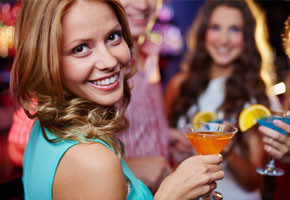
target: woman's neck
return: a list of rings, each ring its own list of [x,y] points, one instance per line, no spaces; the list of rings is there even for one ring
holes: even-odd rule
[[[218,65],[214,63],[212,63],[210,69],[210,78],[211,80],[219,77],[223,77],[227,78],[230,77],[233,72],[234,66],[233,64],[224,66]]]

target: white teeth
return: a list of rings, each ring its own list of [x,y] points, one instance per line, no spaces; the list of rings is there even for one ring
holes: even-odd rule
[[[111,77],[110,80],[111,83],[113,83],[115,79],[113,78],[115,77]]]
[[[115,82],[118,77],[117,73],[116,75],[115,75],[110,78],[102,79],[104,80],[93,81],[93,84],[97,85],[102,86],[108,85],[114,82]]]
[[[107,77],[107,79],[105,79],[105,83],[107,86],[110,82],[110,81]]]
[[[218,52],[223,53],[228,53],[229,52],[229,48],[219,47],[221,48],[217,48]]]
[[[136,20],[143,20],[147,18],[143,15],[134,15],[130,17],[133,19]]]

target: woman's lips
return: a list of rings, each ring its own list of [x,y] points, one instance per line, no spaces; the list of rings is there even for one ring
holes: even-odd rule
[[[142,15],[130,15],[132,16],[128,16],[129,21],[133,24],[138,25],[142,25],[147,24],[148,20],[148,16]]]

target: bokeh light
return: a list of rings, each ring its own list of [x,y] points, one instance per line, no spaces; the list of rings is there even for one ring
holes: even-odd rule
[[[9,56],[13,56],[14,52],[14,42],[13,42],[16,19],[19,10],[20,4],[20,3],[11,4],[6,2],[0,2],[0,57],[5,58]]]

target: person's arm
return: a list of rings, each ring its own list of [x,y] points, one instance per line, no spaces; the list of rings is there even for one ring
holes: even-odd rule
[[[72,147],[64,154],[57,168],[53,184],[53,200],[66,199],[84,199],[88,200],[92,199],[96,200],[100,199],[101,200],[108,199],[113,200],[126,199],[127,191],[127,187],[120,160],[113,151],[101,144],[79,144]]]
[[[222,171],[222,157],[218,155],[207,155],[205,156],[193,156],[187,159],[181,163],[175,171],[164,180],[156,193],[154,199],[157,200],[175,200],[195,199],[206,194],[215,188],[216,188],[216,181],[221,179],[224,177],[224,173]]]
[[[261,126],[260,125],[259,129],[265,136],[263,138],[264,146],[264,150],[269,154],[273,156],[273,157],[281,162],[290,164],[290,125],[287,124],[280,120],[274,120],[273,122],[275,126],[276,126],[282,129],[286,132],[286,135],[282,135],[282,134],[274,130],[267,127]]]
[[[248,134],[246,142],[248,146],[248,155],[244,155],[242,156],[234,151],[230,151],[225,159],[226,159],[228,166],[236,180],[240,185],[243,188],[248,191],[252,191],[258,188],[261,182],[261,176],[256,172],[256,168],[262,166],[264,163],[265,154],[263,150],[263,147],[261,135],[258,130],[254,129],[242,134]]]
[[[137,178],[143,181],[146,186],[153,192],[151,193],[155,193],[160,185],[160,184],[164,179],[166,177],[172,172],[171,168],[169,164],[165,158],[160,156],[152,156],[150,157],[126,158],[124,158],[127,164]]]

